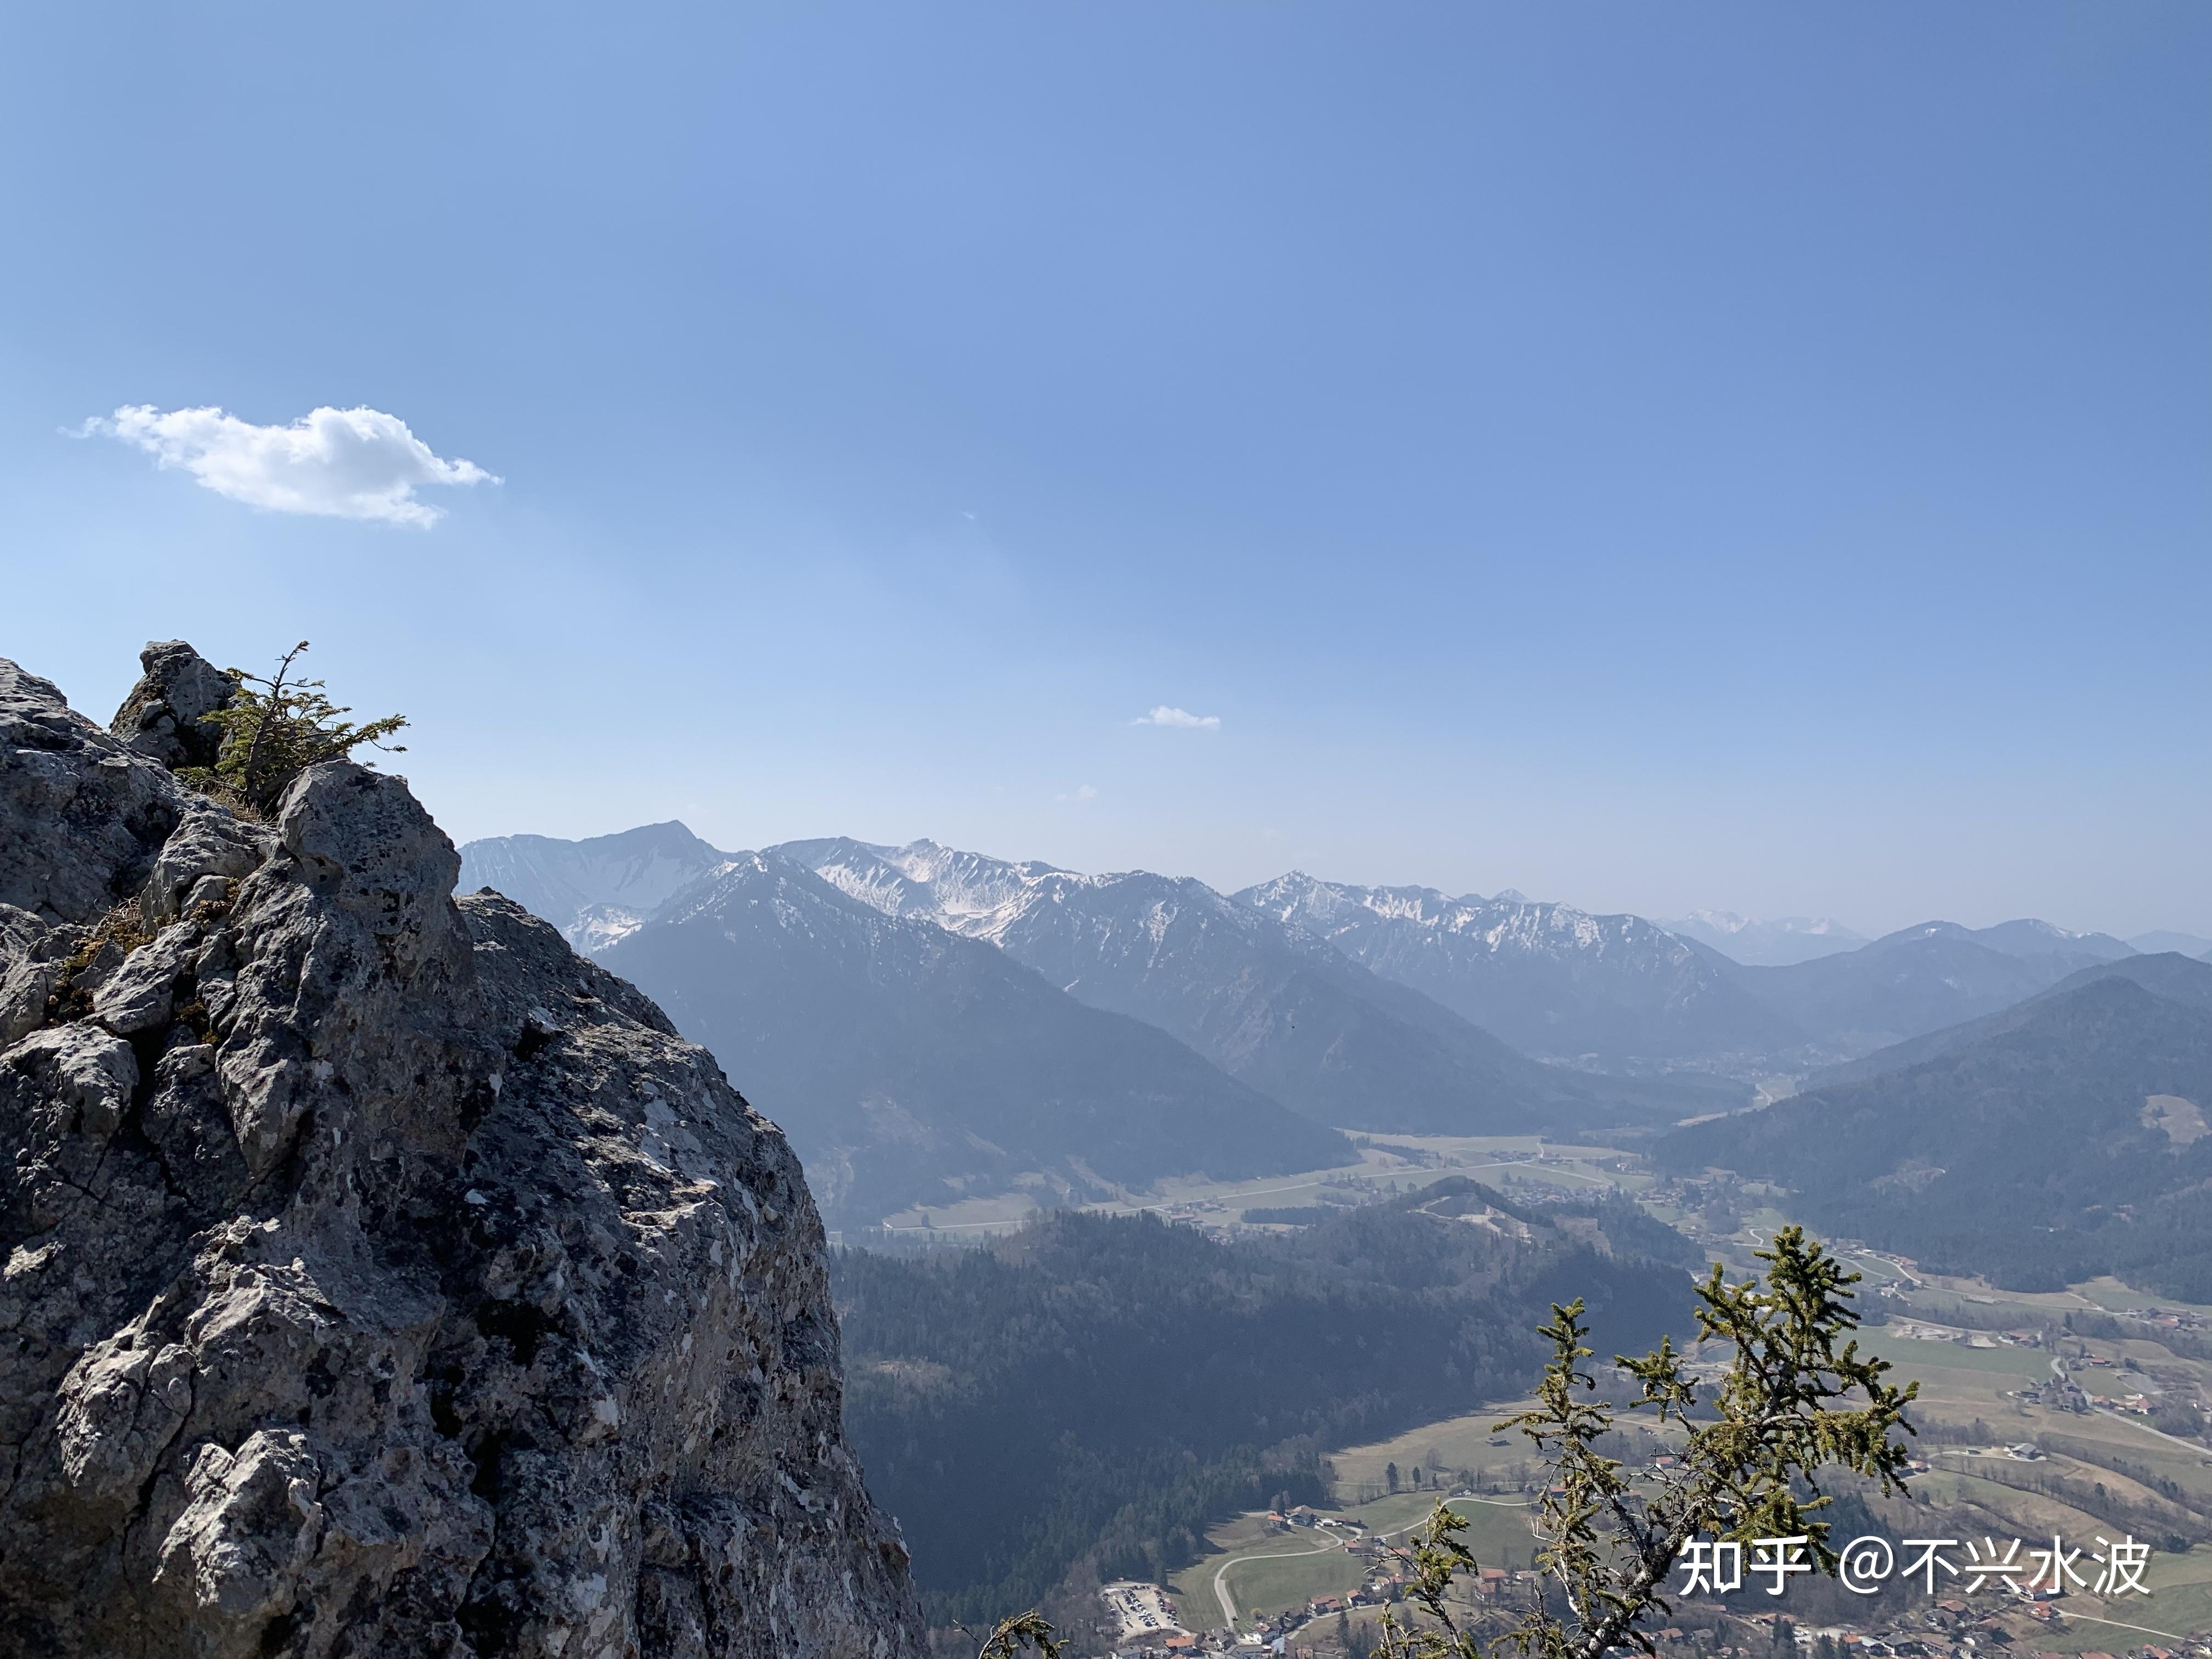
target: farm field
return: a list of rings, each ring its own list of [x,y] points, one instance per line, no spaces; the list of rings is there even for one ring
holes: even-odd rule
[[[2046,1623],[2037,1622],[2021,1642],[2037,1650],[2069,1654],[2089,1651],[2123,1652],[2160,1637],[2185,1638],[2212,1628],[2212,1547],[2201,1546],[2185,1555],[2154,1555],[2145,1577],[2152,1591],[2148,1596],[2130,1595],[2108,1601],[2086,1596],[2069,1597],[2061,1616]]]
[[[1640,1171],[1596,1169],[1596,1161],[1622,1162],[1628,1155],[1609,1147],[1553,1145],[1537,1136],[1484,1137],[1390,1136],[1361,1148],[1358,1162],[1315,1170],[1247,1181],[1215,1182],[1196,1177],[1169,1179],[1151,1190],[1082,1206],[1100,1213],[1194,1212],[1207,1219],[1234,1220],[1247,1208],[1300,1207],[1320,1202],[1327,1193],[1346,1205],[1369,1200],[1395,1185],[1401,1189],[1456,1175],[1495,1182],[1509,1175],[1564,1189],[1640,1188],[1652,1179]],[[1051,1195],[1040,1177],[1038,1185],[941,1206],[918,1206],[886,1218],[885,1227],[898,1232],[927,1231],[976,1237],[1017,1228],[1042,1212]],[[1383,1146],[1414,1148],[1419,1156],[1409,1158],[1383,1149]],[[1540,1157],[1561,1162],[1537,1163]]]
[[[1893,1363],[1899,1377],[1927,1377],[1934,1372],[1950,1372],[1990,1379],[1996,1398],[2002,1399],[2005,1390],[2019,1388],[2022,1380],[2039,1380],[2050,1375],[2050,1352],[2039,1349],[2005,1346],[1984,1348],[1951,1342],[1896,1337],[1879,1327],[1861,1333],[1862,1348]],[[1983,1389],[1962,1380],[1958,1385],[1966,1394],[1978,1395]],[[1932,1382],[1923,1388],[1923,1395],[1932,1392]]]
[[[1481,1411],[1413,1429],[1392,1438],[1331,1453],[1340,1498],[1384,1483],[1386,1467],[1395,1462],[1402,1473],[1418,1467],[1450,1471],[1467,1470],[1475,1474],[1478,1486],[1508,1478],[1509,1472],[1534,1468],[1531,1446],[1519,1431],[1493,1433],[1493,1425],[1528,1408],[1535,1402],[1527,1399],[1486,1407]],[[1489,1443],[1500,1437],[1507,1443],[1500,1448]]]

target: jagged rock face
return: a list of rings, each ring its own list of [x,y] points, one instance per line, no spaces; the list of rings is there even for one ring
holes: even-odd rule
[[[163,768],[145,760],[69,709],[53,685],[0,659],[0,904],[21,909],[42,922],[82,922],[94,919],[142,887],[159,851],[183,811],[184,796]]]
[[[288,791],[270,826],[240,821],[68,708],[52,686],[0,661],[0,1651],[29,1656],[683,1659],[802,1655],[903,1657],[921,1648],[902,1547],[871,1506],[842,1432],[838,1346],[815,1210],[788,1147],[639,992],[574,956],[553,929],[491,892],[453,900],[456,854],[401,781],[346,763],[313,768]]]
[[[219,728],[205,723],[208,716],[229,705],[236,688],[231,678],[203,659],[184,641],[149,642],[141,654],[143,676],[110,723],[112,733],[125,746],[171,767],[213,767],[222,736]]]

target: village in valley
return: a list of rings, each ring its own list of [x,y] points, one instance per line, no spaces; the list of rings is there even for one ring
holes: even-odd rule
[[[2048,1588],[1991,1580],[1970,1595],[1945,1580],[1932,1595],[1893,1583],[1862,1596],[1819,1576],[1791,1582],[1779,1598],[1753,1583],[1728,1596],[1675,1596],[1665,1622],[1647,1632],[1660,1659],[2212,1659],[2212,1446],[2203,1437],[2212,1389],[2212,1310],[2151,1298],[2110,1279],[2032,1295],[1926,1272],[1911,1260],[1846,1240],[1838,1246],[1860,1273],[1864,1345],[1922,1383],[1906,1496],[1884,1498],[1847,1480],[1838,1486],[1889,1540],[1937,1537],[2047,1548],[2055,1535],[2094,1553],[2100,1540],[2124,1535],[2148,1546],[2142,1590],[2100,1598],[2087,1580]],[[1382,1614],[1403,1596],[1407,1546],[1439,1500],[1463,1516],[1479,1569],[1461,1589],[1465,1623],[1494,1638],[1541,1595],[1532,1516],[1547,1476],[1524,1440],[1498,1427],[1526,1402],[1501,1401],[1475,1413],[1332,1454],[1329,1503],[1245,1515],[1211,1529],[1207,1553],[1167,1583],[1105,1586],[1103,1640],[1117,1659],[1267,1651],[1307,1659],[1362,1659],[1378,1646]],[[1470,1174],[1523,1208],[1607,1187],[1629,1194],[1737,1273],[1786,1218],[1774,1193],[1721,1175],[1661,1182],[1617,1148],[1413,1140],[1364,1146],[1363,1168],[1320,1176],[1293,1203],[1352,1203],[1447,1174]],[[1238,1193],[1185,1194],[1170,1218],[1220,1235],[1268,1222],[1244,1219]],[[1657,1480],[1671,1463],[1669,1442],[1629,1419],[1609,1450]],[[1693,1352],[1692,1369],[1717,1377],[1726,1357]]]

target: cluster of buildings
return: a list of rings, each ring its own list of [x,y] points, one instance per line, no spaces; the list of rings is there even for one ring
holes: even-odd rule
[[[2014,1391],[2017,1399],[2050,1409],[2084,1413],[2096,1410],[2141,1416],[2150,1415],[2153,1405],[2146,1391],[2137,1390],[2111,1393],[2095,1392],[2096,1378],[2087,1386],[2072,1373],[2096,1370],[2118,1370],[2112,1359],[2095,1356],[2063,1362],[2066,1370]]]
[[[1899,1338],[1915,1340],[1949,1342],[1970,1347],[1990,1349],[2006,1346],[2038,1347],[2045,1346],[2048,1339],[2045,1332],[2032,1329],[2018,1329],[1997,1331],[1966,1331],[1917,1319],[1892,1317],[1888,1329]]]
[[[2201,1332],[2205,1328],[2206,1321],[2201,1313],[2190,1309],[2170,1309],[2154,1306],[2128,1316],[2133,1322],[2166,1330]]]
[[[1904,1615],[1877,1632],[1845,1626],[1814,1627],[1792,1624],[1785,1613],[1765,1613],[1747,1615],[1739,1622],[1761,1632],[1747,1646],[1740,1636],[1731,1643],[1728,1629],[1689,1630],[1672,1626],[1654,1633],[1662,1656],[1696,1655],[1696,1659],[1763,1659],[1783,1638],[1790,1638],[1799,1655],[1835,1656],[1835,1659],[1990,1659],[1994,1654],[2007,1659],[2212,1659],[2212,1644],[2199,1640],[2074,1656],[2040,1650],[2007,1627],[2003,1614],[2021,1613],[2055,1631],[2065,1626],[2065,1616],[2053,1606],[1991,1608],[1954,1598],[1939,1601]]]
[[[2076,1655],[2041,1650],[2017,1632],[2020,1614],[2056,1631],[2065,1627],[2067,1615],[2051,1604],[1990,1606],[1952,1597],[1914,1608],[1878,1631],[1796,1625],[1784,1613],[1753,1613],[1697,1629],[1670,1626],[1652,1633],[1661,1659],[1768,1659],[1785,1644],[1804,1659],[2212,1659],[2212,1641],[2199,1639]],[[1255,1628],[1238,1635],[1224,1631],[1191,1632],[1176,1623],[1167,1592],[1154,1584],[1109,1584],[1102,1594],[1122,1626],[1113,1659],[1189,1659],[1279,1651],[1294,1659],[1310,1652],[1313,1638],[1328,1636],[1336,1616],[1397,1600],[1398,1580],[1376,1579],[1346,1595],[1312,1597],[1303,1607],[1259,1619]],[[1512,1586],[1533,1578],[1530,1572],[1484,1569],[1471,1587],[1485,1601],[1506,1598]]]

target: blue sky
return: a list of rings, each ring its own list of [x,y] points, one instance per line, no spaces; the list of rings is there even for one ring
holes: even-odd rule
[[[404,769],[453,834],[594,833],[675,815],[726,847],[826,833],[941,840],[1093,869],[1146,865],[1235,885],[1297,865],[1334,878],[1523,890],[1603,908],[1832,914],[1863,928],[2036,913],[2072,927],[2212,929],[2208,532],[2212,531],[2212,12],[2196,3],[1650,7],[1176,3],[15,8],[0,57],[1,647],[104,714],[156,635],[252,665],[301,636],[345,700],[414,718]],[[434,525],[273,510],[82,422],[140,405],[281,428],[318,408],[374,410],[500,481],[421,486]],[[1164,705],[1218,726],[1133,725]]]

